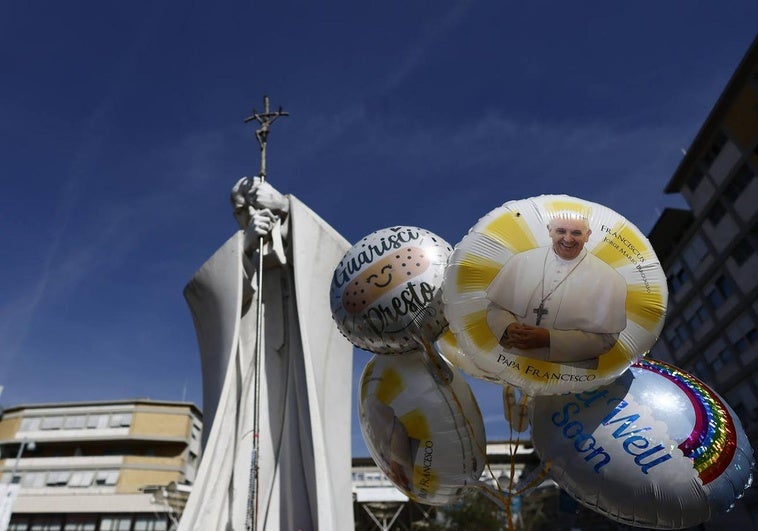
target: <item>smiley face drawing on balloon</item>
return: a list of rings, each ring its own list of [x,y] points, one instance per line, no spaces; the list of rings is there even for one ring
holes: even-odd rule
[[[406,280],[422,275],[430,266],[429,258],[422,248],[414,246],[408,246],[402,248],[369,267],[351,283],[344,293],[343,298],[343,305],[349,313],[356,314],[363,311],[366,307],[397,287]],[[397,272],[393,275],[395,268]]]
[[[386,276],[386,282],[379,281],[379,275],[373,274],[369,276],[370,277],[365,280],[369,283],[373,283],[376,287],[383,288],[387,287],[392,281],[392,275],[391,273],[392,269],[392,265],[386,265],[381,269],[380,273],[384,276]],[[374,278],[378,279],[375,281],[373,281]]]

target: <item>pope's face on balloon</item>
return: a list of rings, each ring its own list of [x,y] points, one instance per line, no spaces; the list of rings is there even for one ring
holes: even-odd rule
[[[557,255],[566,260],[570,260],[576,258],[579,254],[588,240],[591,232],[585,219],[554,218],[550,222],[547,227],[553,243],[553,248]]]

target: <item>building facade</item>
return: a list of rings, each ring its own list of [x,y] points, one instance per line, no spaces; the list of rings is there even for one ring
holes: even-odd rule
[[[11,531],[158,531],[170,529],[180,516],[183,502],[193,481],[200,456],[201,412],[191,403],[144,400],[26,405],[6,408],[0,421],[0,488],[5,500],[0,511],[0,530],[6,524]]]
[[[703,380],[723,397],[739,416],[754,449],[758,448],[758,255],[758,178],[758,39],[755,39],[692,143],[664,191],[681,194],[689,206],[690,210],[668,209],[663,213],[650,233],[649,238],[661,261],[668,280],[669,300],[666,322],[660,339],[651,351],[652,356],[679,367]],[[737,505],[736,512],[746,512],[753,527],[758,529],[758,507],[754,487]]]

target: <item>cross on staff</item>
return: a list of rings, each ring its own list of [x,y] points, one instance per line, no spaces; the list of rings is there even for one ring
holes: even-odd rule
[[[273,122],[280,117],[290,116],[288,112],[282,110],[281,105],[277,111],[273,112],[270,111],[270,104],[269,97],[264,95],[264,113],[258,113],[254,108],[251,116],[244,119],[244,123],[256,120],[261,126],[255,133],[261,149],[261,164],[260,175],[261,181],[265,180],[266,174],[266,149],[267,139],[270,127]]]
[[[263,260],[264,236],[261,235],[258,240],[257,299],[256,332],[256,341],[253,362],[254,372],[253,437],[253,443],[246,524],[246,530],[251,531],[258,531],[258,514],[260,454],[260,373],[263,344]],[[264,96],[264,113],[258,113],[254,108],[252,115],[244,119],[244,124],[254,120],[260,124],[260,128],[256,132],[256,137],[260,145],[261,155],[260,181],[264,183],[266,175],[266,148],[269,129],[272,123],[280,117],[290,115],[281,108],[275,112],[270,112],[270,105],[268,96]]]

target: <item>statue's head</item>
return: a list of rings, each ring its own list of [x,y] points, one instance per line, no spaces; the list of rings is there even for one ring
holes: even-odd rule
[[[233,187],[231,193],[230,198],[233,209],[233,214],[241,229],[245,229],[251,221],[254,210],[253,206],[248,200],[248,195],[254,185],[254,179],[247,177],[243,177]]]

